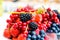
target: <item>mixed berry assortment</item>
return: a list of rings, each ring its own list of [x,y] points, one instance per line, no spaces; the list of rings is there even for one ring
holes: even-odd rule
[[[5,30],[4,31],[4,36],[9,39],[16,40],[45,40],[46,32],[51,33],[59,33],[60,31],[60,15],[57,10],[52,10],[49,8],[45,10],[47,11],[44,11],[39,9],[39,10],[37,8],[36,10],[29,6],[25,7],[20,9],[17,9],[15,12],[17,13],[13,13],[10,15],[10,19],[7,19],[7,26]],[[47,38],[46,40],[48,40]],[[40,13],[39,11],[40,10]]]

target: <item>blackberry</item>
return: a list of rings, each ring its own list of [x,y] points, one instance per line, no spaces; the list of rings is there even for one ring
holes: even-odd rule
[[[38,26],[35,22],[30,22],[28,25],[29,28],[31,28],[31,30],[36,30]]]
[[[23,22],[28,22],[26,21],[31,20],[32,16],[31,14],[27,13],[26,14],[22,13],[20,15],[20,20]]]
[[[57,16],[60,20],[60,14],[59,14]]]
[[[57,14],[59,14],[58,11],[59,10],[52,10]]]

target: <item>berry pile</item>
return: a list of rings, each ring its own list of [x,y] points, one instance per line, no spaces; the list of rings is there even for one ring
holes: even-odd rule
[[[60,32],[59,25],[55,24],[57,23],[53,23],[50,25],[52,26],[48,28],[47,32],[52,33],[50,32],[54,33],[53,32],[55,33],[59,33]]]
[[[46,9],[46,11],[40,10],[41,9],[36,9],[36,10],[29,6],[25,7],[20,9],[17,9],[15,12],[17,13],[13,13],[10,15],[10,19],[7,19],[7,26],[5,30],[4,31],[4,36],[9,39],[15,40],[44,40],[46,35],[45,36],[46,33],[44,32],[53,33],[51,32],[56,33],[60,32],[60,16],[59,12],[55,10],[51,10],[50,8]],[[23,38],[24,38],[25,39],[23,39]]]
[[[35,31],[29,31],[27,38],[27,40],[44,40],[45,34],[44,30],[39,31],[39,32],[38,36]]]

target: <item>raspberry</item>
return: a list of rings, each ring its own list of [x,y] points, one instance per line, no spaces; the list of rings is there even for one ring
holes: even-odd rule
[[[17,40],[17,38],[12,38],[12,40]]]
[[[18,39],[19,40],[26,40],[26,37],[23,36],[23,34],[19,34]]]
[[[10,39],[11,37],[11,35],[9,29],[5,29],[4,31],[4,35],[5,37]]]
[[[19,33],[19,30],[13,28],[13,27],[10,29],[10,33],[13,37],[17,37]]]

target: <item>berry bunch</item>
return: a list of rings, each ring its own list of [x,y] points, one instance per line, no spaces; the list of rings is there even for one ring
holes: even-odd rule
[[[39,32],[38,36],[35,31],[29,31],[29,33],[27,37],[27,40],[44,40],[45,34],[44,30],[39,31]]]
[[[60,15],[56,10],[52,10],[49,8],[45,10],[47,11],[43,11],[42,9],[42,13],[40,9],[38,10],[39,9],[34,10],[32,7],[28,6],[20,9],[16,9],[18,10],[14,11],[18,13],[13,13],[10,15],[10,19],[7,20],[7,27],[4,31],[4,35],[5,37],[13,40],[44,40],[46,35],[45,36],[46,33],[44,32],[49,32],[49,33],[53,32],[56,33],[60,32]],[[39,13],[39,11],[40,11],[40,12]],[[23,38],[24,38],[25,39],[23,39]]]
[[[58,24],[54,23],[53,24],[52,22],[51,27],[48,28],[47,32],[51,33],[55,32],[53,33],[57,33],[60,32],[60,29]]]

